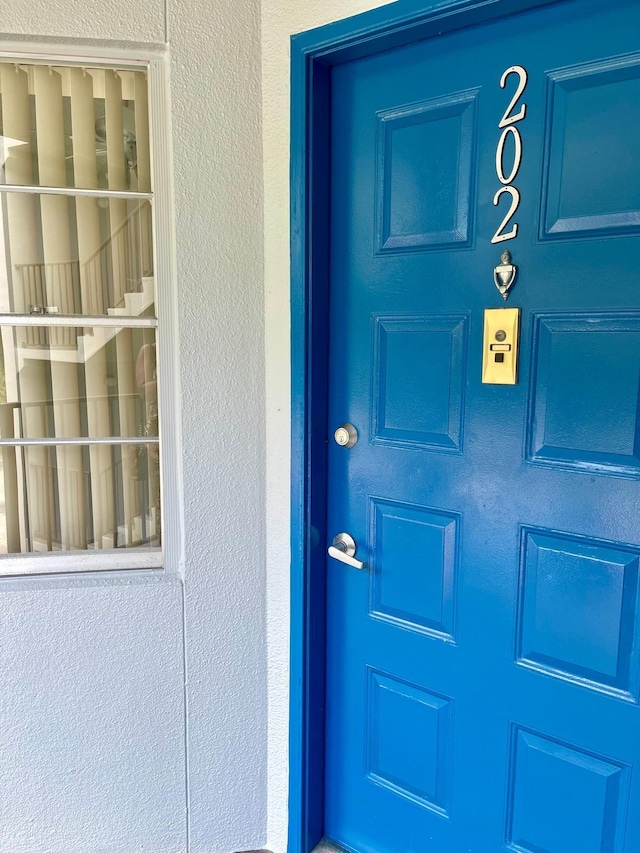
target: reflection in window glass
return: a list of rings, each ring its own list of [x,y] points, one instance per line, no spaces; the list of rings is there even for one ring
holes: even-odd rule
[[[92,327],[16,327],[2,326],[0,330],[1,347],[0,352],[0,437],[9,439],[134,437],[143,434],[157,436],[157,432],[150,432],[149,415],[157,410],[155,329],[102,326]]]
[[[0,60],[0,548],[0,554],[161,547],[161,517],[156,359],[156,317],[147,79],[145,67],[113,68]]]
[[[0,447],[0,554],[141,547],[158,547],[160,543],[159,471],[157,446],[141,443],[121,445]]]
[[[150,169],[147,76],[145,71],[73,67],[2,61],[0,65],[0,94],[1,98],[0,129],[3,145],[0,179],[1,183],[151,192]]]
[[[159,544],[160,535],[159,445],[146,442],[158,438],[155,329],[110,327],[5,327],[0,328],[0,439],[23,439],[139,437],[141,443],[85,445],[2,447],[0,470],[0,553],[20,553],[46,550],[112,548]]]
[[[89,315],[153,316],[155,312],[151,202],[134,199],[79,197],[5,193],[0,196],[0,237],[3,243],[5,268],[0,268],[0,313],[15,313]]]

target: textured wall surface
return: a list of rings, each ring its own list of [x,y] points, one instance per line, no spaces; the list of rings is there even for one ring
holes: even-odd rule
[[[260,848],[266,833],[267,706],[265,621],[264,434],[263,240],[260,99],[260,33],[259,0],[192,0],[170,5],[169,34],[172,53],[172,83],[183,409],[186,548],[186,594],[192,851],[229,851]]]
[[[289,488],[290,430],[289,335],[289,98],[290,92],[289,49],[290,35],[382,5],[374,0],[325,0],[321,4],[296,0],[262,0],[263,145],[264,149],[266,366],[267,414],[267,612],[269,711],[268,848],[276,853],[286,850],[288,768],[287,759],[288,741],[289,615]]]
[[[180,579],[165,585],[124,585],[106,581],[96,587],[30,578],[19,593],[0,583],[0,620],[3,629],[0,665],[0,850],[4,853],[174,853],[187,849],[183,659],[183,611],[186,616],[190,851],[201,853],[261,848],[266,836],[267,701],[265,621],[263,245],[259,0],[170,2],[166,21],[163,0],[0,0],[1,28],[11,34],[163,42],[168,28],[171,41],[178,317],[182,338],[177,355],[182,393],[185,520],[184,612]]]
[[[165,42],[164,0],[102,0],[98,3],[91,0],[0,0],[0,29],[1,33],[49,37],[56,36],[79,39],[93,38],[147,42]]]
[[[162,853],[184,849],[186,830],[184,802],[184,728],[182,659],[181,586],[176,577],[171,581],[48,580],[44,582],[4,581],[0,586],[0,849],[5,853],[123,853],[127,851]]]

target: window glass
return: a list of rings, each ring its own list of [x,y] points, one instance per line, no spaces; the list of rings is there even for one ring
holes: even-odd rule
[[[35,553],[50,551],[96,550],[119,548],[152,548],[160,545],[160,483],[157,445],[135,444],[79,446],[81,445],[0,447],[0,554]]]
[[[138,551],[161,548],[160,460],[156,358],[157,327],[146,70],[0,61],[0,488],[0,555],[134,548]]]
[[[156,329],[102,326],[92,327],[16,327],[2,326],[0,334],[0,438],[17,439],[95,437],[134,437],[149,429],[147,422],[152,409],[157,412]]]
[[[57,66],[0,61],[0,91],[1,97],[0,130],[3,146],[0,180],[6,184],[151,192],[147,83],[145,71]]]
[[[155,287],[153,273],[152,219],[150,202],[134,200],[12,193],[0,193],[0,259],[4,253],[4,264],[0,266],[0,313],[58,313],[74,315],[155,316]]]

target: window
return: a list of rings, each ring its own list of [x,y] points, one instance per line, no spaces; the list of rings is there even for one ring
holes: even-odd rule
[[[0,574],[41,571],[162,566],[163,537],[157,361],[158,333],[149,111],[149,64],[143,62],[116,64],[39,61],[0,57],[0,221],[0,396]]]

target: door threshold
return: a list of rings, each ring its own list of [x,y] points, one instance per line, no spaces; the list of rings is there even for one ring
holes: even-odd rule
[[[341,849],[334,846],[325,839],[324,839],[313,849],[312,853],[335,853]]]
[[[321,842],[313,849],[312,853],[356,853],[353,848],[343,846],[327,838],[323,838]]]

